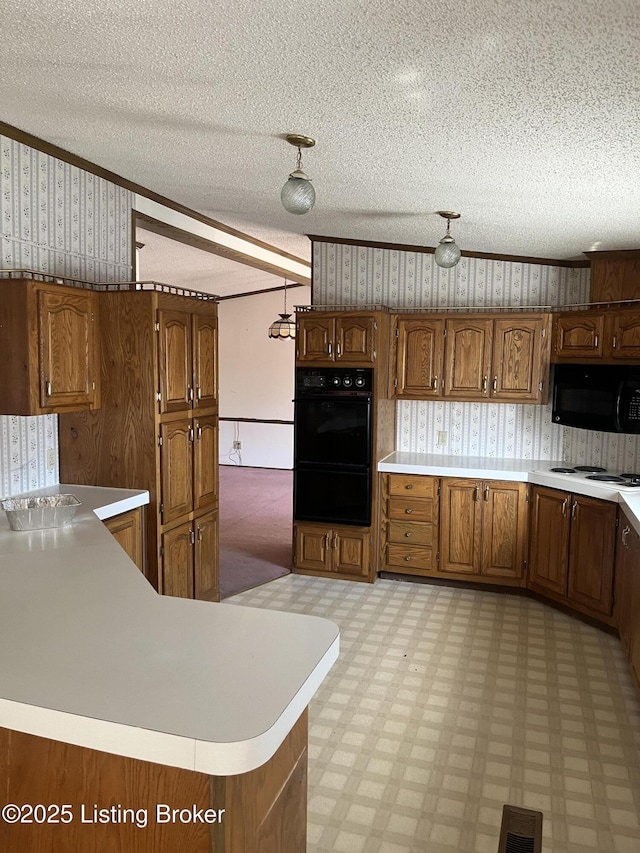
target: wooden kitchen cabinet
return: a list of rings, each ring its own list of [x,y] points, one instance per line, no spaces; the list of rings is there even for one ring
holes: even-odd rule
[[[636,576],[640,570],[640,538],[624,513],[620,511],[618,531],[616,545],[614,599],[614,621],[627,655],[630,653],[633,629],[634,601],[636,594],[640,597],[640,580],[636,580]],[[640,631],[640,623],[637,630]]]
[[[307,313],[299,313],[297,317],[296,350],[296,357],[299,362],[325,364],[340,363],[346,366],[357,365],[373,365],[376,360],[376,333],[378,329],[378,319],[374,313],[359,313],[346,311],[327,314],[311,311]]]
[[[396,348],[396,365],[393,396],[403,399],[427,399],[440,396],[443,376],[444,344],[444,320],[425,318],[416,319],[397,319],[395,328]]]
[[[610,502],[540,487],[534,487],[531,528],[529,587],[612,625],[613,576],[617,506]]]
[[[371,532],[368,528],[295,522],[294,527],[294,545],[293,562],[295,572],[301,574],[312,574],[352,580],[369,580],[371,571]]]
[[[550,315],[546,314],[522,315],[511,313],[499,317],[483,315],[437,317],[422,315],[397,318],[395,326],[395,372],[393,396],[399,399],[441,399],[461,401],[527,402],[542,403],[546,401],[548,388]]]
[[[100,406],[100,364],[97,322],[98,307],[97,294],[89,290],[19,279],[3,280],[0,304],[0,412],[22,416],[95,409]]]
[[[146,527],[146,576],[160,593],[217,598],[218,446],[217,377],[217,306],[214,297],[195,298],[166,292],[160,284],[154,290],[107,290],[97,293],[100,302],[103,385],[103,404],[99,412],[62,415],[59,422],[61,478],[66,482],[149,490],[150,497]],[[198,552],[209,553],[205,561],[198,564]],[[202,540],[198,540],[198,523],[202,529]]]
[[[432,576],[436,575],[436,557],[437,553],[439,504],[438,500],[439,478],[420,475],[382,474],[382,571],[413,575]]]
[[[122,513],[105,520],[104,524],[130,558],[144,575],[143,513],[142,507],[136,509]]]
[[[575,362],[579,363],[612,364],[622,361],[640,363],[640,312],[636,310],[618,309],[607,309],[600,311],[577,311],[558,314],[554,318],[553,347],[552,360],[558,362]]]
[[[518,586],[522,585],[525,565],[528,508],[526,484],[510,481],[486,480],[482,481],[465,478],[442,478],[441,483],[440,516],[440,558],[438,566],[439,574]]]

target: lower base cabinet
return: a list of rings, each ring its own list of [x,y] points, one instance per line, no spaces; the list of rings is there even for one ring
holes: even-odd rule
[[[526,484],[512,481],[486,480],[482,481],[464,478],[442,478],[441,483],[440,514],[440,557],[438,567],[438,575],[461,579],[520,586],[524,584],[525,559],[528,524],[528,493]]]
[[[640,537],[625,515],[621,511],[616,545],[614,611],[614,620],[636,681],[640,686]]]
[[[337,525],[331,526],[320,524],[296,522],[294,526],[293,561],[293,572],[301,574],[310,574],[330,577],[373,582],[374,567],[372,563],[371,532],[370,528],[363,528]]]
[[[104,524],[130,558],[144,575],[145,570],[144,559],[143,534],[143,512],[142,507],[105,519]]]
[[[60,804],[74,818],[70,821],[3,824],[0,830],[0,850],[15,853],[63,853],[104,853],[109,850],[135,853],[305,853],[307,816],[307,747],[308,713],[306,709],[269,762],[250,772],[232,776],[217,776],[111,754],[0,728],[0,783],[8,802],[35,804]],[[207,813],[209,822],[202,819],[185,822],[167,819],[167,807]],[[118,810],[128,818],[106,822],[98,820],[98,808]]]
[[[218,511],[214,510],[206,513],[189,522],[184,523],[163,533],[162,538],[161,564],[162,570],[162,593],[168,595],[214,601],[219,601],[218,540]]]
[[[430,577],[436,573],[437,562],[439,490],[439,478],[421,475],[383,474],[381,487],[383,514],[381,529],[383,541],[381,570],[388,572]]]
[[[612,625],[613,585],[617,506],[610,502],[536,486],[533,491],[531,526],[529,587],[586,614]]]

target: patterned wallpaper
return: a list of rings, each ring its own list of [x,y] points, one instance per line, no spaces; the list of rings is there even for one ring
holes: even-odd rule
[[[132,194],[107,181],[32,148],[0,135],[0,200],[2,269],[30,269],[93,281],[124,280],[130,279]],[[58,440],[56,415],[26,418],[0,415],[0,498],[58,482]]]
[[[436,265],[432,254],[328,243],[313,243],[314,276],[313,302],[320,305],[383,304],[393,308],[480,307],[556,305],[587,302],[589,290],[589,269],[560,267],[463,257],[456,267],[445,271]],[[580,431],[564,429],[552,423],[550,406],[514,404],[399,401],[397,409],[396,449],[452,455],[532,459],[562,459],[569,453],[576,453],[571,434]],[[437,431],[447,432],[447,445],[437,445]]]

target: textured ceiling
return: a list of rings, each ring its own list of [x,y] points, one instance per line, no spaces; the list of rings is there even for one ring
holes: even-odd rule
[[[463,213],[452,230],[463,250],[577,259],[584,250],[640,246],[640,20],[638,0],[446,0],[297,0],[222,0],[88,0],[0,1],[3,41],[0,118],[203,213],[257,235],[268,233],[272,243],[309,259],[310,245],[304,233],[434,246],[443,233],[443,222],[432,212],[445,208]],[[291,131],[316,137],[317,146],[303,155],[304,168],[315,181],[317,205],[306,217],[289,215],[279,204],[280,189],[294,165],[295,151],[281,137]]]

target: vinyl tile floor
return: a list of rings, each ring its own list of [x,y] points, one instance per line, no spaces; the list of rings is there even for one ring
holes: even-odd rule
[[[291,575],[228,599],[226,603],[317,615],[333,619],[341,628],[341,655],[310,705],[308,816],[308,853],[496,853],[504,802],[543,811],[543,853],[640,853],[640,694],[633,683],[618,639],[531,599],[513,595],[380,580],[373,585]]]

